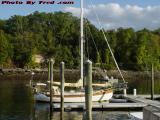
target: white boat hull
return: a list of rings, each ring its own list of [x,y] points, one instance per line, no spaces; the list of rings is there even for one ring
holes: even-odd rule
[[[92,101],[94,102],[103,101],[107,101],[112,98],[113,94],[113,91],[111,90],[106,91],[108,90],[102,91],[104,90],[93,93],[92,97]],[[68,93],[64,95],[64,102],[69,103],[80,103],[85,102],[85,94],[83,93],[72,93],[70,94]],[[34,96],[36,101],[43,102],[50,102],[50,98],[49,96],[42,93],[36,93]],[[61,101],[61,99],[60,95],[53,95],[53,102],[56,102],[57,103]]]

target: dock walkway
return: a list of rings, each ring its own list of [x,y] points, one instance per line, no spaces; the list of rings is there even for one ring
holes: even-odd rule
[[[126,99],[130,100],[137,103],[142,103],[148,105],[150,105],[156,107],[160,109],[160,101],[153,100],[147,99],[145,98],[149,98],[149,95],[139,95],[135,96],[131,95],[127,95],[129,96],[126,96]],[[159,97],[160,99],[160,95],[157,95],[154,97],[158,98]]]
[[[101,111],[106,110],[141,110],[145,107],[149,105],[160,108],[160,102],[156,101],[153,101],[145,98],[150,98],[150,95],[139,95],[135,96],[131,95],[127,95],[125,98],[126,99],[130,101],[131,102],[121,103],[116,103],[100,102],[93,102],[92,109],[96,111],[99,110]],[[65,103],[64,106],[65,110],[85,110],[85,103]],[[60,104],[56,103],[54,103],[54,109],[59,110],[60,108]],[[155,98],[156,98],[160,97],[160,95],[156,95]]]
[[[137,111],[141,110],[140,111],[144,108],[143,107],[147,106],[147,104],[138,102],[136,103],[131,102],[129,103],[116,103],[100,102],[93,102],[92,106],[92,110],[95,111],[103,111],[108,110],[113,111],[111,110],[118,111],[129,111],[127,110],[132,111],[133,109],[133,111],[137,110]],[[64,103],[64,106],[65,110],[72,110],[70,111],[74,110],[72,111],[77,110],[85,110],[85,103]],[[59,110],[60,108],[60,104],[58,103],[54,103],[54,108],[55,110]]]
[[[143,108],[150,105],[151,106],[158,107],[159,110],[160,108],[160,102],[156,101],[151,101],[153,100],[146,99],[146,97],[148,98],[151,96],[147,95],[141,95],[135,96],[131,95],[127,95],[125,98],[129,101],[128,102],[120,103],[121,102],[117,103],[100,102],[93,102],[92,105],[92,110],[95,111],[103,111],[108,110],[113,111],[111,110],[118,111],[142,111]],[[64,103],[64,107],[65,111],[79,111],[77,110],[81,111],[85,110],[85,103]],[[60,104],[58,103],[53,103],[54,105],[53,109],[59,111],[60,109]],[[155,97],[160,97],[160,95],[158,96]]]

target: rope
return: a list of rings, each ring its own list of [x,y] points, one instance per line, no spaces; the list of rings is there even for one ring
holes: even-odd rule
[[[97,46],[93,36],[90,28],[88,23],[87,21],[87,26],[89,30],[90,36],[91,34],[91,38],[94,44],[96,51],[99,57],[100,55],[100,54]],[[103,71],[105,67],[104,66],[102,63],[102,60],[100,56],[100,61]]]
[[[87,36],[87,32],[88,32],[86,28],[85,31],[85,44],[86,48],[85,46],[86,49],[85,50],[87,59],[89,59],[89,50],[88,45],[89,47],[88,41],[89,41]],[[86,22],[85,22],[86,24],[88,23]]]
[[[91,38],[94,44],[96,50],[98,54],[99,55],[100,55],[97,47],[93,36],[91,32],[91,30],[87,21],[87,26],[89,30],[89,32],[91,36]]]
[[[106,42],[108,47],[110,51],[114,61],[119,73],[120,73],[121,77],[123,81],[124,82],[125,82],[124,78],[117,63],[113,53],[110,46],[105,34],[105,32],[102,26],[99,18],[95,10],[93,9],[94,13],[95,14],[98,21],[98,23],[102,31],[102,33]],[[95,8],[93,6],[93,4],[91,0],[90,0],[92,8]]]

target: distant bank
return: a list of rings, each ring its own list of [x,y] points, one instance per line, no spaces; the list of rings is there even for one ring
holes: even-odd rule
[[[19,69],[0,69],[0,80],[5,79],[14,79],[18,76],[19,79],[28,80],[30,79],[32,75],[31,73],[34,72],[34,79],[37,80],[47,80],[47,69],[35,69],[31,70],[27,69],[23,69],[17,68]],[[126,71],[122,70],[122,73],[124,77],[127,81],[130,80],[135,79],[133,80],[147,79],[151,78],[151,72],[149,71]],[[101,79],[107,75],[109,77],[113,77],[119,79],[121,79],[120,75],[117,70],[109,70],[93,69],[93,78],[94,80]],[[66,82],[72,80],[70,81],[78,80],[80,77],[80,71],[76,69],[66,69],[65,72],[65,76]],[[54,72],[54,80],[57,81],[59,80],[59,74],[60,74],[58,69],[55,69]],[[160,71],[156,71],[155,74],[155,79],[160,79]]]

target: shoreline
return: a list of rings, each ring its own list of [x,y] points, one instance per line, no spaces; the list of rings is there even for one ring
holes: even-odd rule
[[[5,69],[0,71],[0,80],[3,79],[11,79],[11,77],[15,78],[17,76],[22,76],[22,78],[27,80],[27,79],[31,78],[31,73],[33,72],[35,73],[34,77],[37,81],[39,79],[37,78],[45,79],[46,81],[47,77],[47,69],[39,69],[29,70],[21,69],[17,68],[19,69]],[[135,79],[133,80],[143,79],[147,79],[151,78],[151,71],[131,71],[121,70],[122,73],[124,77],[127,81],[130,80]],[[113,77],[117,79],[121,79],[121,77],[117,70],[113,70],[103,71],[100,69],[94,69],[93,72],[93,79],[96,80],[101,79],[105,76],[107,75],[109,78],[113,76]],[[78,80],[80,77],[80,71],[77,69],[66,69],[65,72],[65,77],[66,81],[71,80]],[[54,79],[57,81],[59,81],[59,76],[60,74],[58,69],[54,69]],[[158,71],[154,73],[155,75],[155,79],[160,79],[160,71]]]

